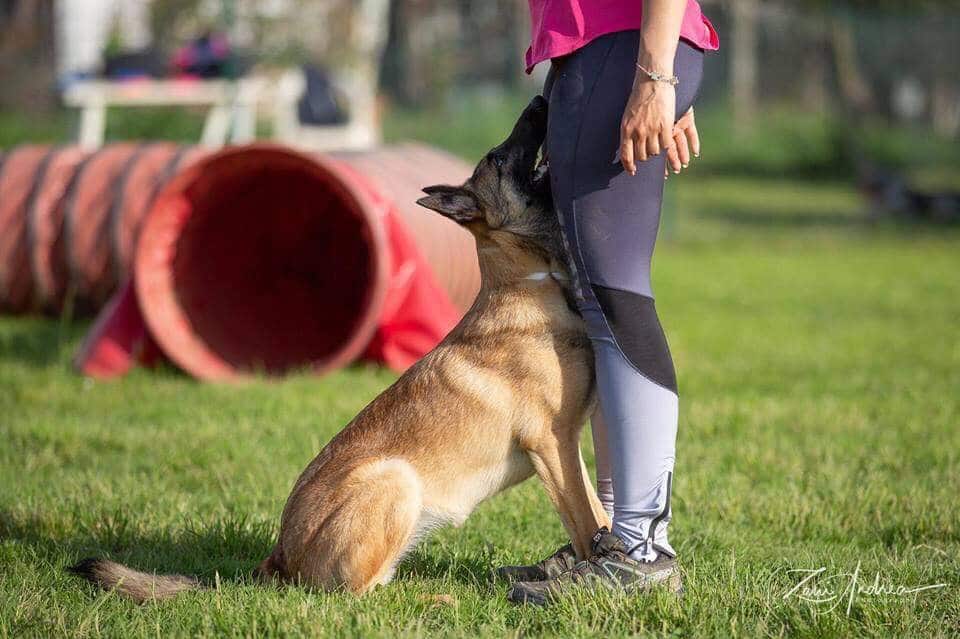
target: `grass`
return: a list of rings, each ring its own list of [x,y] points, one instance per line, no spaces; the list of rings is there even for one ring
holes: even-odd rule
[[[202,133],[205,117],[205,110],[182,107],[159,107],[119,108],[113,107],[108,109],[105,137],[106,141],[163,139],[183,143],[198,143]],[[35,114],[22,112],[0,111],[0,149],[6,149],[21,143],[62,143],[75,140],[79,119],[78,110],[56,109],[39,117]]]
[[[685,568],[686,595],[678,601],[667,596],[575,598],[547,611],[512,607],[504,601],[505,585],[488,579],[491,566],[540,557],[564,541],[562,529],[539,485],[532,480],[484,504],[460,530],[444,529],[405,560],[394,583],[364,598],[253,586],[245,576],[271,549],[284,499],[298,473],[327,440],[394,378],[374,367],[353,367],[320,379],[305,376],[233,386],[201,385],[171,370],[138,371],[118,383],[95,383],[75,376],[68,365],[86,325],[45,319],[0,319],[0,636],[493,636],[957,636],[960,632],[960,340],[960,256],[957,229],[864,224],[861,199],[844,182],[735,174],[706,164],[717,152],[707,139],[702,167],[669,182],[667,211],[654,271],[658,303],[680,374],[681,416],[672,536]],[[88,555],[106,555],[148,570],[196,573],[212,588],[157,605],[136,606],[109,594],[98,594],[62,571],[67,564]],[[506,106],[478,127],[444,127],[441,142],[473,157],[501,135],[514,107]],[[826,568],[820,586],[845,596],[835,607],[785,595],[803,578],[796,570]],[[945,584],[943,588],[910,594],[856,593],[848,610],[850,576],[857,570],[862,588],[878,580],[889,589]],[[432,129],[408,116],[391,124],[392,135]]]

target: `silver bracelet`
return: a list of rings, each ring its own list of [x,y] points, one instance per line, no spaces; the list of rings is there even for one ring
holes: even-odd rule
[[[646,69],[643,65],[637,62],[636,66],[641,71],[652,81],[665,83],[675,87],[679,84],[679,79],[675,76],[668,76],[664,74]]]

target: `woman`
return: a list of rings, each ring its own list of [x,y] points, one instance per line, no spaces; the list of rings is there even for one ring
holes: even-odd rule
[[[594,556],[578,564],[569,545],[535,566],[503,568],[501,574],[515,582],[508,597],[515,602],[544,603],[570,583],[632,589],[663,581],[680,589],[676,555],[667,537],[678,414],[678,397],[674,367],[654,305],[650,279],[650,264],[658,227],[667,165],[678,174],[700,150],[692,105],[701,82],[704,50],[718,49],[718,37],[695,0],[529,0],[533,37],[527,56],[528,73],[537,63],[550,59],[552,65],[543,92],[550,102],[547,142],[553,193],[575,275],[579,305],[595,350],[599,410],[592,421],[600,498],[612,519],[612,532],[601,528],[594,540]]]

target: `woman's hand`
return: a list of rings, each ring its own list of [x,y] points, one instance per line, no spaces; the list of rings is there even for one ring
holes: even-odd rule
[[[645,161],[650,157],[659,155],[664,149],[669,154],[674,145],[673,133],[676,107],[676,95],[675,88],[669,84],[651,80],[642,71],[638,71],[621,123],[619,158],[624,168],[632,175],[636,175],[637,163]]]
[[[695,157],[700,157],[700,141],[695,122],[695,116],[693,106],[678,121],[673,128],[673,135],[674,145],[668,150],[667,159],[667,165],[665,169],[666,176],[671,168],[678,175],[682,169],[687,168],[690,162],[691,154]]]

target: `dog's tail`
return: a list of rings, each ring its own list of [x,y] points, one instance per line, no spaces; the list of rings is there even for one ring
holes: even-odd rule
[[[116,592],[139,603],[167,599],[175,596],[182,592],[203,588],[196,578],[179,575],[159,575],[144,573],[105,559],[89,558],[81,561],[67,570],[89,581],[102,589]]]

